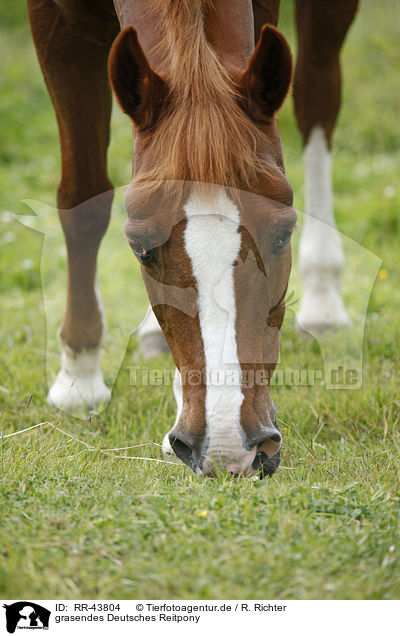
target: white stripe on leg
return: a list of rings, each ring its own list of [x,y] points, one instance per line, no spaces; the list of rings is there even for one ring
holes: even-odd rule
[[[316,126],[313,130],[304,151],[306,212],[299,247],[299,268],[303,285],[303,292],[299,311],[296,317],[297,326],[304,331],[322,331],[328,327],[347,326],[351,324],[345,309],[340,291],[344,257],[342,242],[335,223],[333,203],[331,156],[322,127]]]
[[[168,352],[169,348],[157,319],[151,307],[149,307],[148,311],[143,321],[138,330],[139,350],[146,359],[159,356],[160,354]]]
[[[76,353],[67,345],[62,344],[61,368],[52,386],[49,391],[47,399],[50,404],[69,412],[73,412],[82,407],[91,409],[110,400],[111,392],[104,382],[100,366],[101,347]]]
[[[95,294],[102,321],[102,334],[100,343],[97,347],[76,353],[67,345],[61,341],[62,352],[61,357],[61,368],[55,380],[48,393],[47,400],[49,404],[56,407],[72,413],[81,408],[93,409],[100,405],[108,403],[111,397],[111,390],[105,385],[100,365],[101,349],[107,333],[107,327],[105,315],[96,274],[95,289]]]

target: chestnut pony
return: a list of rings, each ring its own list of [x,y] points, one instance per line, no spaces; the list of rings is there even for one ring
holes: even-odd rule
[[[290,185],[286,179],[276,115],[290,88],[293,62],[286,40],[276,28],[280,0],[86,0],[28,0],[29,16],[37,53],[57,115],[62,153],[62,175],[58,190],[58,207],[68,251],[68,300],[61,329],[62,367],[49,393],[49,402],[65,408],[95,405],[111,397],[100,370],[100,347],[106,330],[96,283],[96,261],[99,245],[108,225],[112,196],[106,165],[111,103],[110,82],[121,107],[134,123],[133,176],[126,195],[127,213],[126,234],[141,267],[152,308],[140,332],[143,350],[157,349],[159,324],[177,365],[174,389],[179,411],[173,428],[164,440],[164,451],[175,454],[201,476],[223,469],[235,474],[272,474],[279,464],[281,437],[276,421],[276,410],[269,393],[269,379],[279,356],[279,330],[284,316],[284,301],[291,265],[290,236],[296,221]],[[299,49],[294,79],[296,116],[305,144],[306,189],[308,218],[304,226],[300,264],[305,290],[296,322],[303,329],[349,323],[340,294],[340,274],[343,263],[342,246],[335,230],[330,175],[330,141],[340,102],[339,51],[357,7],[357,0],[296,0]],[[177,303],[171,290],[186,297]],[[321,219],[328,230],[321,234]]]

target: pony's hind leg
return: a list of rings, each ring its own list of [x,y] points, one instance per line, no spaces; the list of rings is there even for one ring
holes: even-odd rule
[[[268,23],[277,26],[279,14],[280,0],[252,0],[254,19],[255,43],[257,43],[259,39],[262,26]]]
[[[161,328],[151,307],[150,306],[146,315],[138,330],[138,335],[139,349],[144,358],[148,359],[156,357],[169,351],[169,348],[164,336]]]
[[[82,406],[91,408],[109,399],[111,393],[104,383],[100,367],[100,347],[105,334],[105,325],[100,297],[96,285],[96,262],[99,245],[108,225],[112,198],[112,185],[107,176],[106,165],[106,154],[109,138],[109,124],[111,108],[111,96],[107,74],[107,61],[109,49],[119,27],[111,11],[100,10],[92,16],[71,15],[65,11],[61,2],[57,4],[51,0],[27,0],[32,32],[41,66],[57,117],[61,144],[62,174],[58,190],[59,215],[66,241],[68,260],[68,284],[66,309],[60,331],[62,351],[62,367],[48,395],[49,402],[65,409],[75,409]],[[88,12],[87,3],[84,10]]]
[[[307,331],[321,331],[331,327],[351,325],[341,295],[341,281],[344,259],[342,241],[336,228],[333,203],[331,160],[331,138],[340,106],[341,82],[339,57],[342,44],[357,9],[358,0],[296,0],[296,16],[298,40],[298,54],[295,71],[294,86],[295,114],[304,142],[305,191],[305,217],[300,241],[299,266],[303,287],[302,299],[296,319],[298,328]]]

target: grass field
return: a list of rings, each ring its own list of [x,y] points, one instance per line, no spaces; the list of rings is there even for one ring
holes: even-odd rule
[[[137,344],[133,333],[147,305],[139,271],[121,235],[124,213],[120,199],[116,204],[111,230],[100,256],[101,284],[111,336],[103,358],[107,380],[112,381],[119,355],[123,359],[108,411],[87,421],[53,411],[46,405],[46,317],[42,293],[46,299],[50,373],[57,367],[56,330],[61,318],[65,285],[64,248],[53,210],[59,171],[58,139],[54,116],[34,54],[22,0],[10,4],[1,0],[0,158],[0,289],[2,293],[0,331],[0,431],[4,435],[44,421],[57,422],[57,426],[97,449],[91,450],[50,426],[0,440],[0,597],[9,598],[210,598],[391,599],[400,597],[400,446],[399,346],[400,284],[399,257],[400,204],[399,49],[400,5],[394,0],[365,0],[345,46],[343,107],[335,139],[334,176],[338,225],[342,232],[384,261],[369,300],[363,349],[363,384],[360,390],[328,390],[320,386],[280,386],[273,389],[284,436],[283,465],[274,477],[265,481],[234,480],[225,476],[201,481],[184,466],[108,456],[98,450],[160,442],[173,423],[175,407],[170,386],[132,387],[129,374]],[[293,312],[289,311],[282,332],[281,364],[294,368],[321,368],[321,351],[317,342],[299,340],[294,331]],[[279,117],[288,172],[299,210],[303,205],[301,146],[289,100]],[[109,164],[112,181],[118,186],[129,182],[131,145],[129,122],[114,108]],[[52,239],[46,247],[46,289],[42,292],[40,268],[43,236],[17,222],[10,213],[29,214],[24,198],[41,201],[42,226],[48,229]],[[344,295],[351,311],[363,277],[350,269]],[[281,27],[293,43],[292,1],[283,0]],[[161,458],[160,447],[153,444],[115,454]],[[150,368],[173,368],[170,356],[150,363]]]

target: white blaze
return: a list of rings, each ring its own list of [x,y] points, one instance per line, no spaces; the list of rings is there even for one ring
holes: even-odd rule
[[[250,452],[243,447],[244,434],[240,425],[240,411],[243,397],[236,339],[236,308],[234,284],[234,263],[239,254],[241,239],[239,231],[240,217],[238,208],[228,197],[222,188],[217,188],[211,195],[203,196],[195,189],[184,207],[187,219],[185,234],[185,248],[190,258],[198,292],[198,305],[200,326],[204,347],[206,373],[208,382],[206,392],[207,456],[203,465],[203,472],[214,472],[214,465],[237,472],[245,472],[250,468],[257,449]]]

